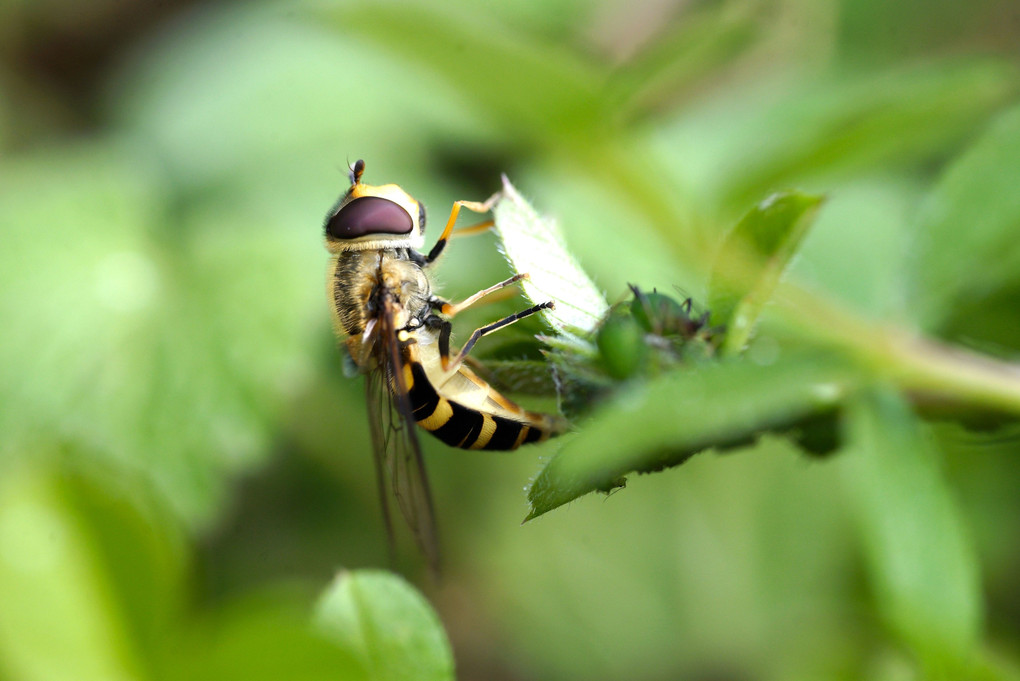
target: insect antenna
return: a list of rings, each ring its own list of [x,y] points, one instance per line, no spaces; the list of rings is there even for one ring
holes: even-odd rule
[[[352,185],[359,184],[365,169],[365,161],[359,158],[350,168],[350,173],[349,175]]]

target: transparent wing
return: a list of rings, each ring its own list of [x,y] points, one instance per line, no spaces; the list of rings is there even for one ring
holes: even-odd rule
[[[377,368],[366,376],[366,394],[380,500],[391,547],[395,537],[388,499],[391,493],[416,542],[434,571],[438,571],[439,559],[438,540],[430,491],[406,383],[402,369],[403,352],[393,323],[394,311],[391,304],[384,306],[373,330],[375,338],[369,339]]]

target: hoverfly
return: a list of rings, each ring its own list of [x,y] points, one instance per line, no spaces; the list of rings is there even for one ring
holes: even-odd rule
[[[432,503],[415,423],[448,445],[466,449],[513,450],[523,444],[544,440],[565,430],[565,422],[559,417],[527,411],[505,397],[465,366],[464,358],[481,337],[554,305],[544,302],[476,330],[457,353],[450,350],[451,318],[481,298],[525,278],[526,274],[515,275],[454,305],[432,293],[429,272],[448,242],[461,207],[484,214],[498,200],[498,194],[485,202],[455,201],[444,231],[427,255],[419,251],[424,244],[425,208],[395,184],[375,186],[360,182],[366,165],[359,159],[350,170],[351,185],[328,214],[324,226],[326,247],[332,255],[327,289],[336,326],[356,367],[366,375],[366,390],[377,479],[386,530],[393,541],[387,489],[389,485],[416,541],[434,569],[438,566],[438,547]],[[491,221],[458,232],[480,231],[493,226]]]

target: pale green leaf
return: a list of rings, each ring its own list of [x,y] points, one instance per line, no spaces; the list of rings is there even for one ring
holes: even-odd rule
[[[560,334],[580,343],[580,336],[593,330],[608,309],[605,298],[568,250],[561,233],[550,219],[540,216],[504,176],[503,195],[494,210],[496,229],[502,242],[503,251],[515,272],[529,274],[528,279],[522,282],[526,295],[535,304],[553,300],[556,308],[542,312],[545,318]]]
[[[320,600],[317,615],[318,625],[328,636],[358,656],[373,679],[392,681],[448,681],[454,678],[452,653],[449,642],[437,616],[423,596],[402,578],[392,573],[365,570],[340,573]]]
[[[826,175],[857,173],[881,167],[911,167],[941,158],[951,146],[973,134],[973,129],[1016,94],[1018,81],[1015,66],[1002,60],[960,59],[884,70],[843,70],[815,80],[790,85],[780,79],[762,80],[756,88],[736,88],[677,119],[678,125],[666,133],[673,153],[669,159],[701,193],[719,197],[729,206],[740,209],[764,193]]]
[[[373,681],[387,677],[370,675],[353,650],[325,634],[310,620],[308,612],[293,590],[275,586],[247,592],[189,621],[179,643],[175,641],[167,661],[170,681],[222,681],[226,679],[242,679],[252,681]]]
[[[163,636],[178,594],[181,559],[166,541],[168,535],[124,501],[121,490],[101,495],[63,471],[59,474],[42,467],[6,467],[0,479],[0,677],[28,681],[71,679],[86,681],[130,681],[146,678],[149,654],[164,643]]]
[[[5,227],[6,250],[0,251],[0,315],[19,333],[0,336],[0,400],[11,406],[0,411],[0,452],[18,456],[25,443],[59,438],[87,444],[90,454],[144,469],[184,517],[195,523],[210,522],[219,508],[227,477],[263,459],[281,398],[301,385],[312,372],[300,342],[314,331],[307,323],[311,310],[322,310],[321,275],[312,269],[323,261],[319,249],[288,223],[259,223],[264,216],[253,206],[210,202],[168,215],[168,197],[156,167],[118,145],[82,144],[6,159],[0,170],[0,221]],[[56,236],[56,226],[74,224],[74,243]]]
[[[589,129],[603,119],[604,102],[599,96],[600,73],[573,51],[554,41],[544,41],[526,32],[515,31],[511,25],[494,21],[484,13],[465,8],[452,9],[440,2],[399,2],[349,3],[335,4],[320,12],[319,23],[342,35],[375,44],[413,64],[415,68],[427,68],[459,89],[457,94],[487,118],[499,122],[506,133],[541,139],[582,142],[576,131]]]
[[[623,118],[634,119],[668,110],[668,104],[676,101],[745,52],[763,33],[764,24],[752,4],[724,2],[690,8],[659,32],[655,41],[623,64],[607,86],[607,98],[614,102],[615,114]]]
[[[971,678],[982,620],[982,601],[978,562],[960,511],[939,468],[938,453],[922,432],[908,405],[896,393],[879,393],[853,403],[849,411],[850,453],[843,459],[846,486],[851,495],[867,555],[870,576],[882,614],[893,631],[916,655],[930,678]]]

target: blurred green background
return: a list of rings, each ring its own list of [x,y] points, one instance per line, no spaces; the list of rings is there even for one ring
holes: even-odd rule
[[[506,172],[539,209],[557,218],[573,251],[612,302],[632,283],[705,298],[705,272],[724,231],[770,191],[796,186],[829,197],[789,277],[863,318],[925,331],[1008,359],[1020,351],[1020,256],[1009,240],[966,249],[970,225],[993,221],[1020,236],[1020,157],[997,139],[1018,140],[1020,13],[1014,0],[525,1],[489,8],[473,2],[157,2],[0,2],[0,612],[0,679],[356,678],[348,655],[304,630],[314,602],[339,569],[389,566],[373,476],[361,381],[344,378],[325,296],[324,214],[345,187],[347,162],[367,159],[366,182],[397,182],[428,206],[433,238],[453,199],[485,199]],[[911,679],[930,672],[917,645],[891,627],[858,524],[860,463],[850,454],[811,463],[778,436],[733,456],[702,455],[664,474],[636,477],[610,497],[590,496],[524,526],[526,486],[558,443],[492,455],[450,450],[425,439],[445,554],[445,578],[434,583],[411,561],[405,569],[434,606],[450,639],[460,679]],[[976,564],[979,668],[989,678],[1015,678],[1020,650],[1020,440],[937,425],[916,435],[950,491]],[[491,234],[453,243],[439,273],[442,294],[458,299],[509,275]],[[460,337],[501,311],[491,306],[457,319]],[[978,210],[953,213],[962,193]]]

